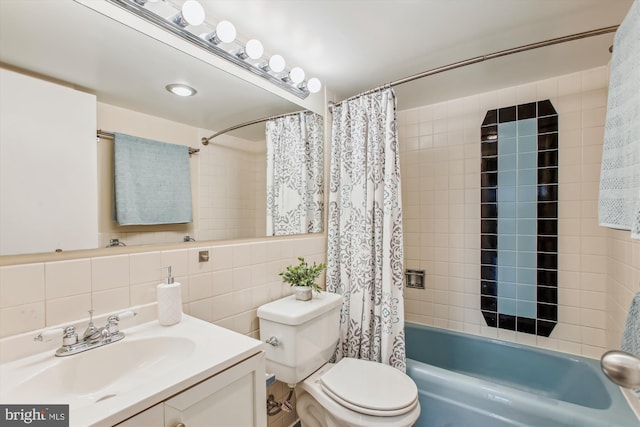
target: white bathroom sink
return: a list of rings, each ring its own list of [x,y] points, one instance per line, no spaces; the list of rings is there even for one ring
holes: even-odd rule
[[[156,375],[162,375],[174,365],[190,355],[195,347],[195,342],[179,337],[152,337],[120,341],[103,347],[66,357],[45,357],[41,364],[28,363],[19,368],[13,365],[10,372],[2,372],[3,383],[15,377],[15,387],[6,389],[2,387],[3,392],[12,400],[55,403],[69,403],[73,400],[76,405],[85,405],[113,397],[120,392],[143,385]],[[29,371],[29,376],[25,378],[25,371]],[[4,393],[1,400],[5,402]]]
[[[122,329],[126,336],[123,340],[74,355],[63,357],[54,357],[54,351],[48,351],[0,364],[0,401],[4,404],[70,404],[71,426],[111,425],[161,401],[175,393],[209,377],[262,350],[262,344],[258,341],[186,315],[181,323],[168,327],[160,326],[156,320],[127,329]],[[8,342],[1,342],[0,352],[7,348]]]

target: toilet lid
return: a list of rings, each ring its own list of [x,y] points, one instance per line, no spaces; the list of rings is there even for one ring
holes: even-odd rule
[[[379,363],[351,358],[343,358],[332,368],[321,376],[320,381],[324,392],[337,402],[348,408],[361,413],[379,416],[396,416],[407,412],[416,406],[418,399],[417,387],[413,381],[405,374],[393,367]]]

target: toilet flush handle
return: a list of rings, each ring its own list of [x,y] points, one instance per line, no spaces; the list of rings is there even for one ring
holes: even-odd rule
[[[273,336],[266,340],[266,343],[271,345],[275,347],[279,346],[280,343],[277,337]]]

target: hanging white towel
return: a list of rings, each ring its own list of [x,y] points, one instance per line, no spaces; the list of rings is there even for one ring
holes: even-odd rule
[[[114,138],[115,190],[115,218],[119,225],[142,225],[187,223],[192,221],[192,206],[189,161],[189,147],[180,145],[172,144],[116,133]]]
[[[640,239],[640,0],[635,0],[630,10],[615,35],[611,68],[600,186],[599,207],[599,225],[618,229],[631,230],[631,238]]]

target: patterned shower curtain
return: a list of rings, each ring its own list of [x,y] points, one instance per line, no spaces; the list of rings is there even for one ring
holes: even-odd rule
[[[405,371],[404,307],[403,302],[403,241],[401,195],[395,93],[390,88],[343,102],[333,110],[328,230],[327,291],[343,294],[344,300],[340,320],[341,334],[336,353],[336,361],[345,356],[381,362]]]
[[[302,112],[297,114],[266,121],[267,158],[267,236],[278,236],[322,231],[324,201],[323,182],[324,178],[323,169],[323,118],[319,114]]]

